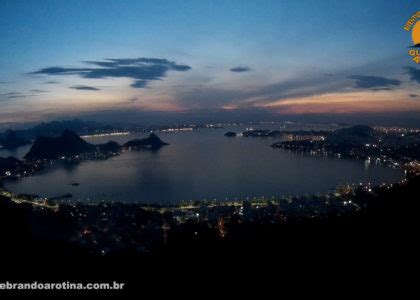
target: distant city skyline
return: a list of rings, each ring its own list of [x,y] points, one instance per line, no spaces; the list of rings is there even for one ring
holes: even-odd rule
[[[411,41],[411,35],[403,30],[404,23],[420,8],[412,1],[308,1],[73,1],[15,1],[3,0],[0,4],[0,124],[34,122],[59,118],[87,117],[100,120],[135,120],[136,116],[165,119],[166,115],[175,120],[187,115],[190,120],[215,116],[233,116],[237,119],[264,116],[284,116],[320,119],[324,116],[331,120],[375,120],[388,119],[397,124],[420,122],[420,69],[407,54]]]

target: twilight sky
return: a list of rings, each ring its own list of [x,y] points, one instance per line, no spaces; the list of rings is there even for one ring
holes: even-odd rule
[[[19,123],[105,112],[123,117],[125,112],[162,113],[244,112],[255,111],[283,115],[351,115],[375,113],[404,115],[420,111],[420,67],[410,60],[407,51],[412,42],[410,34],[402,29],[407,19],[420,8],[413,0],[395,0],[329,1],[325,0],[299,1],[276,0],[206,1],[127,1],[86,1],[38,1],[0,0],[0,123]]]

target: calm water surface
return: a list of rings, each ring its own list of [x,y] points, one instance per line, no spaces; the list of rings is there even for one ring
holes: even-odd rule
[[[155,152],[148,151],[124,152],[119,156],[103,161],[88,161],[71,165],[56,163],[34,176],[25,178],[19,181],[6,182],[5,187],[13,192],[35,194],[41,196],[52,197],[69,193],[73,195],[72,201],[76,200],[97,202],[98,201],[156,202],[163,203],[185,200],[216,199],[228,199],[265,196],[265,197],[323,192],[327,192],[339,184],[358,182],[372,182],[373,184],[396,181],[403,176],[400,170],[370,164],[366,165],[364,161],[311,156],[268,147],[278,139],[272,138],[229,138],[222,136],[228,129],[201,129],[196,131],[163,133],[157,133],[161,138],[171,144]],[[111,139],[121,143],[134,138],[146,136],[146,134],[137,134],[124,136],[87,138],[90,143],[102,143]],[[18,149],[17,153],[21,156],[29,149]],[[72,186],[76,181],[80,186]]]

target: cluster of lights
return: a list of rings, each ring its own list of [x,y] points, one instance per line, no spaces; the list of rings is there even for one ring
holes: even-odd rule
[[[195,129],[192,127],[186,127],[184,128],[172,128],[160,130],[163,132],[169,132],[184,131],[191,131]]]
[[[118,136],[127,135],[131,133],[127,131],[123,131],[125,132],[120,132],[104,133],[98,134],[86,135],[80,137],[82,138],[97,137],[114,136]]]

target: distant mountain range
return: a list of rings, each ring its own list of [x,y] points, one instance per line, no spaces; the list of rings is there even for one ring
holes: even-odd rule
[[[72,120],[56,121],[40,124],[31,128],[23,130],[8,130],[3,133],[0,133],[0,146],[6,149],[11,149],[28,144],[39,136],[48,137],[52,137],[59,136],[63,131],[68,130],[72,131],[80,135],[86,135],[98,132],[108,131],[118,129],[114,127],[91,121],[85,121],[77,119]]]
[[[8,149],[14,149],[20,146],[30,144],[30,140],[20,137],[18,137],[16,131],[10,130],[8,130],[2,134],[0,134],[0,144],[1,148]]]
[[[96,154],[96,156],[107,157],[107,154],[120,152],[124,148],[136,149],[140,148],[153,149],[157,149],[168,144],[163,141],[153,133],[148,137],[143,139],[137,139],[129,141],[122,146],[113,141],[98,145],[91,144],[79,137],[76,133],[69,130],[64,130],[60,136],[56,137],[49,137],[41,136],[36,139],[29,152],[25,155],[25,159],[31,161],[47,159],[54,160],[63,157],[70,158],[84,154]]]

